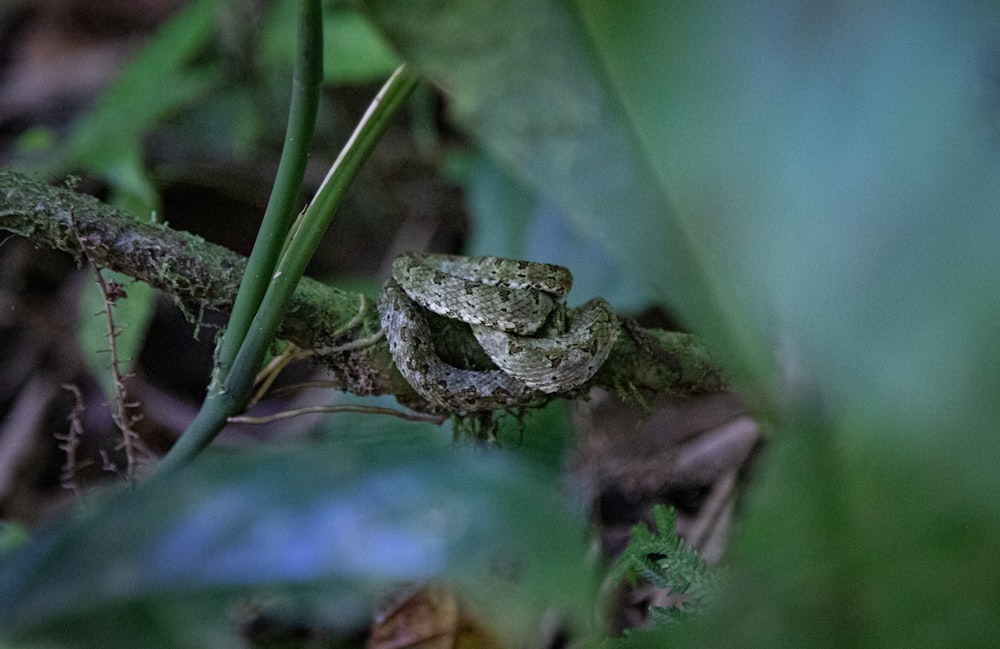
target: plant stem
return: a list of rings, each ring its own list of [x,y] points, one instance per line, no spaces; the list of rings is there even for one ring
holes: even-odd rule
[[[299,9],[298,46],[294,67],[291,101],[285,141],[275,181],[260,229],[236,298],[227,328],[219,342],[216,363],[205,399],[198,413],[160,464],[159,473],[166,473],[186,464],[218,434],[229,416],[238,413],[249,397],[249,386],[245,394],[233,392],[226,385],[240,351],[245,343],[266,292],[286,238],[301,188],[316,118],[323,73],[322,64],[323,52],[322,9],[320,0],[301,0]],[[258,335],[266,333],[272,338],[277,328],[277,324],[268,332],[254,332]]]
[[[373,101],[331,168],[305,213],[296,221],[262,303],[251,325],[250,331],[234,362],[225,386],[229,392],[238,395],[249,394],[253,380],[263,361],[268,347],[297,284],[319,244],[347,190],[360,168],[384,133],[391,117],[417,85],[420,77],[401,65],[388,80]]]
[[[216,368],[213,377],[213,383],[224,382],[262,300],[278,260],[292,220],[305,172],[309,149],[318,110],[319,94],[322,81],[322,13],[320,0],[303,0],[299,16],[298,47],[294,70],[290,109],[285,142],[271,195],[225,332],[220,342]]]
[[[168,472],[186,464],[211,442],[230,416],[237,414],[247,402],[251,394],[255,375],[261,366],[292,295],[344,195],[360,168],[384,133],[391,117],[417,85],[420,77],[402,65],[396,70],[375,98],[321,185],[314,199],[294,225],[284,244],[281,257],[231,366],[221,383],[214,382],[196,418],[161,463],[161,472]]]

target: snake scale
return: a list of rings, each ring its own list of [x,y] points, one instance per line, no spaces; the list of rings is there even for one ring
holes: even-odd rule
[[[408,253],[394,260],[391,279],[386,282],[380,298],[379,313],[395,364],[417,394],[450,411],[465,412],[499,409],[527,404],[543,394],[569,391],[586,383],[606,360],[619,333],[619,324],[607,301],[598,297],[573,310],[560,302],[573,285],[570,270],[560,266],[495,257],[465,257],[449,255]],[[477,370],[459,368],[444,361],[436,353],[426,310],[467,323],[496,368]]]

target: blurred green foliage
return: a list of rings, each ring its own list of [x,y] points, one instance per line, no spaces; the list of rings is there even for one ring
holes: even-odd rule
[[[774,432],[771,456],[740,531],[727,593],[706,623],[668,637],[673,646],[983,646],[1000,623],[1000,569],[991,559],[1000,551],[1000,474],[993,466],[1000,450],[998,314],[1000,87],[995,30],[1000,11],[991,3],[746,3],[580,2],[573,9],[556,2],[409,3],[406,8],[376,0],[366,3],[404,56],[418,63],[453,95],[453,115],[516,180],[559,207],[574,227],[597,240],[624,275],[649,286],[715,349]]]
[[[398,435],[243,454],[211,453],[183,472],[149,482],[128,493],[106,494],[88,502],[74,517],[44,532],[0,562],[0,628],[6,636],[78,646],[186,647],[220,639],[231,625],[226,613],[239,603],[258,603],[262,610],[289,621],[306,620],[343,632],[366,628],[374,603],[394,586],[445,576],[504,631],[524,637],[545,608],[555,600],[571,623],[586,624],[597,583],[583,564],[586,548],[579,517],[556,500],[546,475],[502,456],[449,448],[423,434],[402,439]]]
[[[29,538],[28,532],[23,526],[13,523],[0,521],[0,556],[16,548],[26,542]]]
[[[453,117],[490,159],[467,176],[480,233],[476,251],[490,250],[495,233],[520,232],[503,249],[525,250],[546,231],[546,250],[594,245],[594,274],[628,279],[642,288],[623,293],[623,305],[654,299],[665,304],[711,344],[773,433],[768,458],[734,536],[735,550],[719,599],[702,621],[628,639],[627,646],[991,647],[1000,624],[1000,494],[1000,370],[1000,272],[1000,79],[999,8],[994,2],[723,2],[468,0],[396,2],[361,2],[373,24],[341,38],[369,54],[330,80],[378,76],[397,52],[447,91]],[[293,529],[307,530],[325,499],[359,515],[381,505],[383,460],[366,461],[328,483],[324,465],[306,455],[293,461],[257,457],[205,463],[177,493],[147,489],[94,513],[138,511],[114,524],[127,536],[149,527],[132,545],[106,539],[110,519],[79,519],[44,537],[59,547],[31,544],[16,560],[59,558],[60,575],[32,582],[8,559],[2,592],[46,598],[62,580],[117,574],[134,590],[107,591],[94,605],[141,606],[131,595],[149,585],[138,550],[181,533],[187,515],[223,503],[241,505],[250,493]],[[467,455],[458,464],[428,448],[410,447],[410,484],[476,518],[441,547],[443,559],[458,560],[480,529],[522,542],[547,524],[532,511],[544,490],[508,468],[485,477]],[[126,97],[97,108],[85,122],[92,134],[74,137],[124,190],[148,197],[140,172],[135,150],[102,153],[107,112],[117,110],[134,139],[178,106],[203,100],[212,82],[210,58],[188,68],[186,55],[212,32],[204,25],[176,43],[160,76],[137,115]],[[548,554],[581,530],[559,517],[539,546],[543,569],[530,575],[532,593],[566,596],[583,573],[576,554]],[[367,557],[344,584],[354,589],[411,550],[398,526],[412,522],[404,513],[382,530],[399,541]],[[157,599],[158,629],[187,620],[182,610],[190,591],[176,586]],[[198,552],[176,558],[176,569],[216,570],[229,564],[226,553]],[[287,50],[276,26],[261,51],[279,62]],[[239,592],[284,581],[247,570]],[[212,3],[196,2],[178,21],[195,19]],[[316,535],[293,535],[309,553],[316,550]],[[406,437],[406,425],[384,434],[389,445]],[[542,213],[558,214],[559,228],[540,226]],[[22,605],[7,598],[0,621]],[[275,22],[288,10],[290,3],[275,3]],[[63,613],[48,603],[32,615]],[[62,607],[84,595],[68,589]],[[353,12],[345,24],[367,25]],[[343,500],[346,485],[359,500]]]

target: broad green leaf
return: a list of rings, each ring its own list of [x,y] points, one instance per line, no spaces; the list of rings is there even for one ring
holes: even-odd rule
[[[679,218],[724,260],[724,278],[741,293],[755,295],[770,322],[754,319],[745,326],[766,327],[795,370],[843,411],[894,422],[893,430],[919,432],[921,445],[944,432],[949,445],[954,429],[979,430],[993,438],[1000,415],[1000,348],[995,344],[1000,318],[1000,225],[1000,141],[995,26],[1000,19],[1000,6],[988,3],[913,4],[893,2],[861,7],[842,1],[814,14],[793,2],[744,3],[630,3],[627,10],[597,1],[582,4],[604,59]]]
[[[996,55],[981,5],[969,2],[923,14],[899,2],[851,13],[839,2],[827,13],[807,14],[794,3],[581,2],[579,14],[562,2],[369,2],[364,3],[393,43],[448,92],[456,118],[518,179],[565,210],[582,231],[605,244],[637,282],[649,282],[738,367],[750,367],[759,379],[768,379],[770,348],[777,347],[789,371],[821,383],[822,393],[877,413],[886,398],[903,425],[936,430],[957,411],[976,429],[999,415],[996,338],[999,306],[995,261],[999,247],[995,80]]]
[[[718,272],[714,255],[718,252],[692,236],[685,221],[676,218],[668,196],[660,189],[619,102],[604,83],[604,74],[580,17],[567,3],[530,0],[477,1],[471,0],[396,2],[368,0],[363,4],[403,56],[419,67],[449,95],[454,116],[511,175],[565,212],[583,235],[602,244],[624,273],[650,286],[683,317],[729,353],[733,368],[765,378],[772,374],[770,352],[759,328],[746,327],[748,296],[733,289]]]
[[[495,415],[498,419],[497,443],[506,451],[534,463],[537,467],[550,471],[555,475],[562,474],[576,438],[575,429],[573,428],[571,406],[569,402],[559,400],[552,402],[541,408],[531,409],[523,413],[506,412]]]
[[[1000,526],[991,508],[996,497],[976,498],[975,480],[960,474],[941,475],[942,465],[913,459],[915,454],[873,452],[864,457],[836,431],[814,424],[815,414],[790,427],[772,447],[770,467],[753,491],[748,518],[741,527],[719,599],[703,620],[679,633],[670,633],[670,647],[801,647],[838,649],[853,646],[897,648],[994,647],[1000,622]]]
[[[728,605],[685,646],[983,646],[983,629],[996,629],[997,569],[986,566],[1000,536],[1000,474],[994,466],[1000,453],[1000,328],[1000,127],[996,3],[717,2],[669,3],[656,1],[472,2],[425,3],[368,2],[392,41],[449,92],[456,117],[511,173],[593,230],[638,282],[648,282],[747,379],[743,385],[769,397],[776,435],[791,450],[773,453],[766,488],[751,513]],[[597,181],[625,177],[628,197]],[[600,172],[564,171],[584,159]]]
[[[997,346],[1000,177],[996,26],[1000,17],[997,4],[984,4],[830,3],[814,13],[797,3],[631,3],[626,9],[595,1],[581,3],[604,60],[662,183],[699,239],[719,250],[727,283],[758,298],[760,317],[745,326],[766,327],[782,350],[787,370],[786,403],[815,401],[809,415],[782,422],[777,432],[788,449],[774,454],[765,487],[739,540],[746,544],[725,605],[685,646],[932,646],[989,646],[1000,609],[1000,576],[993,564],[1000,529],[996,459],[1000,451],[1000,350]],[[766,601],[767,605],[748,610],[747,601]]]
[[[493,431],[497,443],[505,452],[533,462],[537,467],[559,472],[564,468],[566,456],[572,447],[575,435],[571,422],[570,405],[565,401],[554,401],[541,408],[529,409],[524,413],[506,412],[496,413],[497,428]],[[357,412],[338,412],[320,419],[309,435],[312,439],[333,440],[370,440],[388,437],[420,438],[446,445],[466,442],[483,422],[476,419],[457,422],[453,417],[442,423],[403,421],[391,415]],[[394,396],[364,397],[334,392],[326,401],[329,405],[344,406],[378,407],[400,412],[401,407]]]
[[[586,550],[582,522],[554,502],[549,486],[530,471],[500,457],[451,450],[423,442],[394,440],[332,444],[291,451],[234,456],[211,453],[183,472],[140,486],[133,492],[107,495],[0,559],[0,637],[10,640],[47,641],[74,646],[101,638],[100,646],[210,646],[230,624],[236,605],[261,606],[276,613],[342,630],[366,626],[373,601],[398,585],[444,576],[460,586],[470,602],[507,633],[524,633],[551,604],[578,622],[587,614],[595,590],[585,563]]]
[[[483,155],[470,156],[456,176],[463,184],[468,203],[470,223],[466,253],[473,255],[495,255],[560,264],[571,269],[574,281],[569,300],[570,305],[580,304],[595,296],[607,296],[613,298],[616,309],[624,313],[641,311],[656,299],[649,285],[636,282],[611,261],[605,248],[598,242],[582,235],[563,211],[536,192],[531,191]]]

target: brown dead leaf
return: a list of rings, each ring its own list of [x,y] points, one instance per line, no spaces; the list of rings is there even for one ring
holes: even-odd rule
[[[440,584],[428,584],[414,591],[402,593],[377,611],[367,645],[368,649],[503,649],[496,639],[464,611],[455,593]]]

